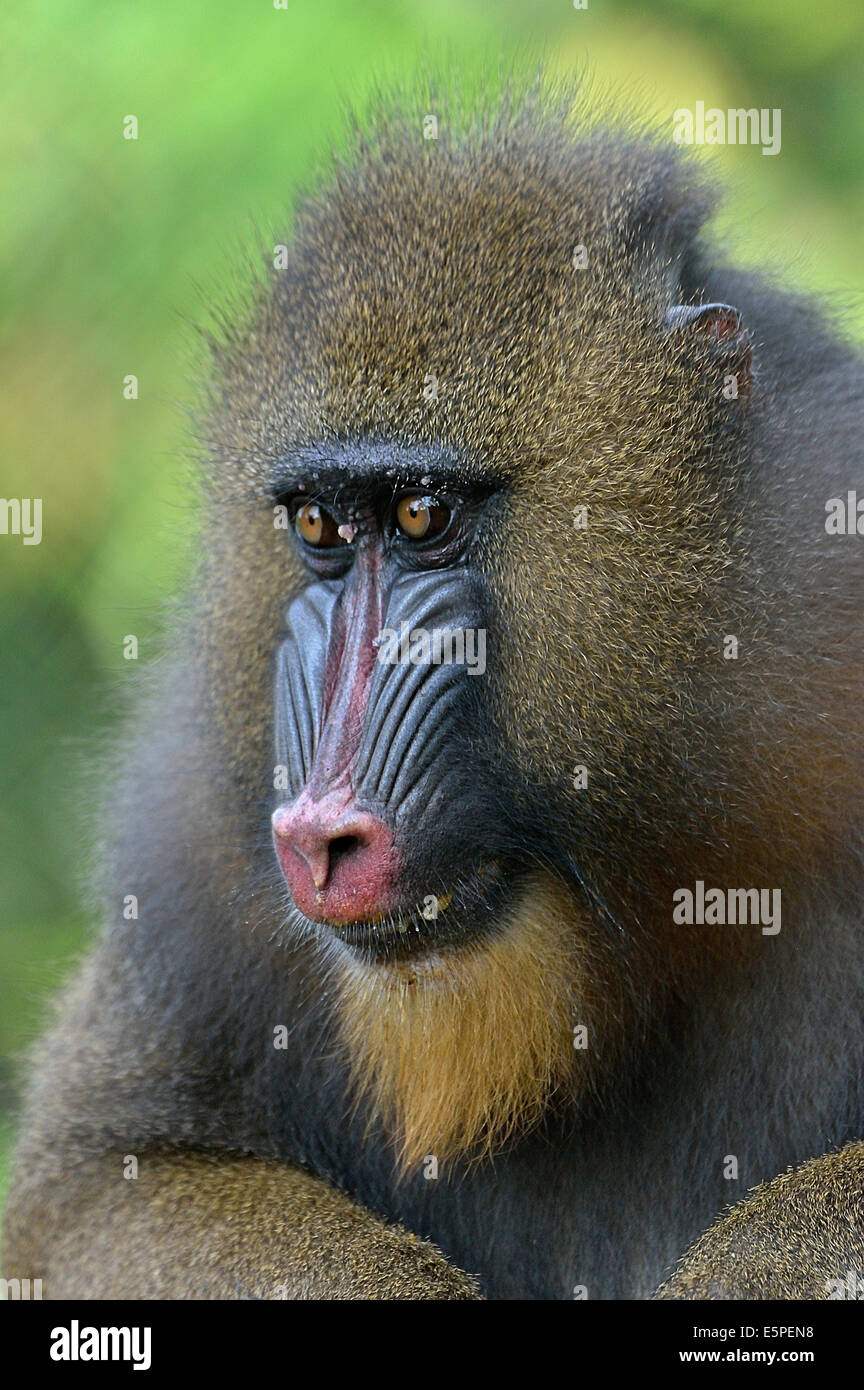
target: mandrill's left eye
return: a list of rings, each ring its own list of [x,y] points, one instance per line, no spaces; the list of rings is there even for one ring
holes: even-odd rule
[[[433,496],[415,493],[403,496],[397,504],[395,516],[398,529],[402,536],[413,541],[426,541],[440,536],[448,528],[452,515],[451,508]]]

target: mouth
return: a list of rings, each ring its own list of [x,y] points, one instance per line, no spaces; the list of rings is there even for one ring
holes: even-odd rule
[[[335,938],[361,958],[377,961],[404,958],[460,947],[496,928],[507,894],[508,876],[497,860],[481,864],[462,875],[445,890],[429,894],[378,916],[340,924],[313,919],[297,913],[310,931],[320,937]]]

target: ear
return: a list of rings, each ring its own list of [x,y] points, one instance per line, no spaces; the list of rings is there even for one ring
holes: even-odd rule
[[[687,335],[706,346],[712,356],[725,370],[727,374],[734,377],[738,396],[749,396],[753,383],[751,341],[740,314],[734,307],[719,302],[705,305],[690,306],[674,305],[665,314],[665,325],[670,332]]]

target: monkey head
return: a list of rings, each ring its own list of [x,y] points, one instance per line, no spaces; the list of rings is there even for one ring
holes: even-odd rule
[[[209,590],[228,707],[256,688],[261,720],[227,729],[227,759],[240,768],[277,766],[269,812],[288,922],[321,953],[336,982],[336,1011],[359,1091],[400,1141],[405,1162],[490,1148],[543,1114],[552,1095],[596,1087],[652,995],[652,956],[675,957],[657,893],[688,865],[685,826],[705,844],[700,752],[722,729],[691,712],[713,707],[703,655],[716,640],[718,595],[735,569],[738,469],[752,378],[748,335],[733,307],[700,303],[693,240],[708,203],[703,188],[673,157],[608,136],[575,140],[566,120],[539,110],[512,113],[508,139],[474,128],[426,147],[409,117],[394,117],[345,161],[327,187],[300,209],[292,245],[260,294],[247,324],[223,346],[211,449],[219,474]],[[573,1046],[580,1027],[590,1039],[586,1053]],[[263,771],[248,803],[261,805]]]

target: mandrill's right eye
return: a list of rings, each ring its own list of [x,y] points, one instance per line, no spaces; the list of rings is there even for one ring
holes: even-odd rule
[[[339,533],[338,524],[329,512],[316,503],[310,502],[300,506],[295,514],[295,527],[297,535],[306,545],[318,549],[329,549],[345,544]]]

